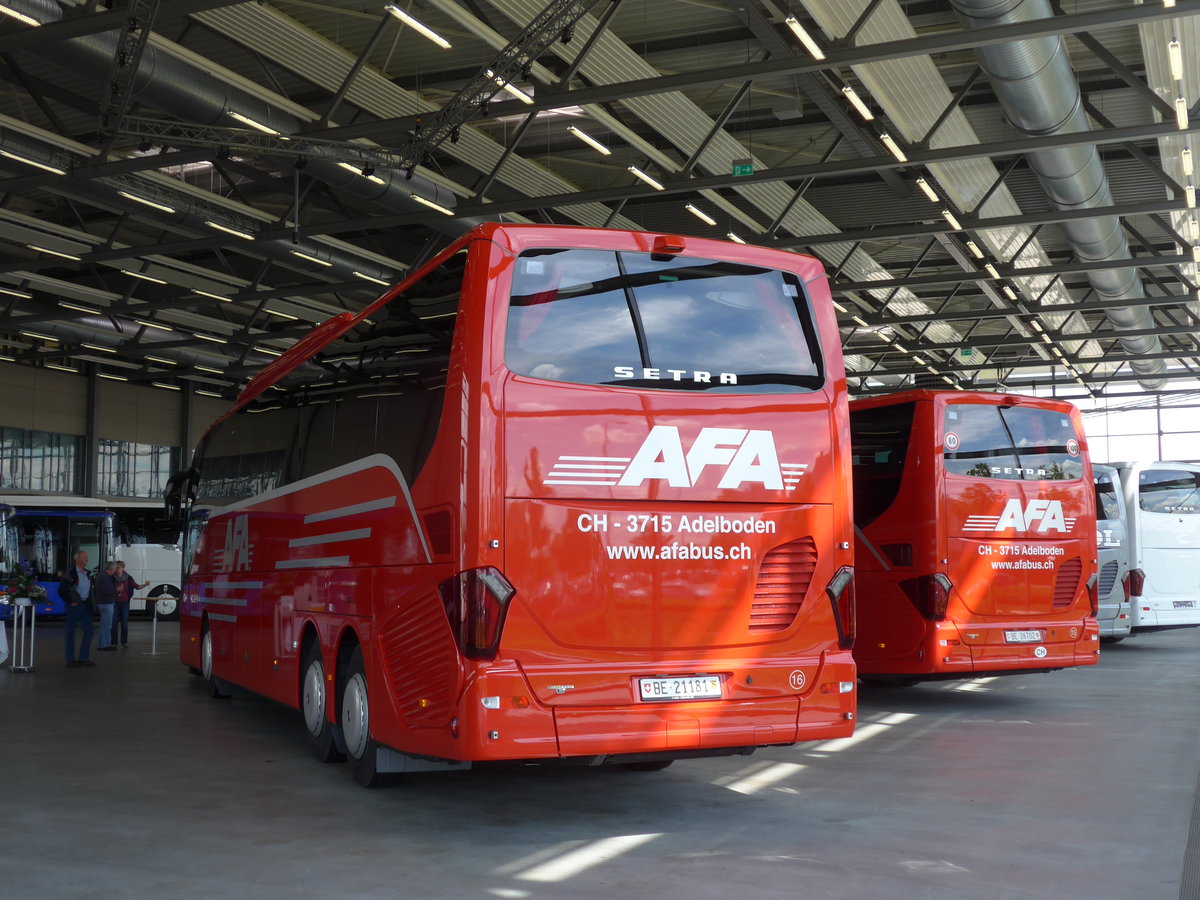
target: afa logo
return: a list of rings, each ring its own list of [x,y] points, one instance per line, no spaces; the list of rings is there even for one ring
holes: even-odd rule
[[[719,473],[718,489],[736,489],[745,484],[756,484],[770,490],[789,490],[798,484],[808,464],[779,462],[774,435],[770,430],[703,427],[686,450],[679,428],[671,425],[655,425],[632,457],[561,456],[543,481],[547,485],[593,485],[639,487],[649,482],[664,482],[670,487],[688,488],[697,486],[710,470]]]
[[[1076,519],[1064,515],[1061,501],[1038,499],[1030,500],[1023,504],[1018,498],[1008,500],[1000,516],[969,515],[962,529],[969,532],[997,532],[1012,531],[1028,533],[1047,534],[1051,532],[1068,533],[1073,529]]]
[[[254,546],[249,539],[248,515],[242,514],[227,519],[224,546],[214,554],[214,568],[216,572],[224,574],[250,570]]]

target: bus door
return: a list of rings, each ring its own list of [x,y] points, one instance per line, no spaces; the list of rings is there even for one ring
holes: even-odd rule
[[[1091,484],[1079,486],[1086,470],[1072,417],[1065,411],[1024,406],[949,402],[944,411],[942,437],[943,444],[947,575],[957,598],[971,615],[1001,619],[1050,613],[1071,608],[1079,599],[1085,572],[1092,572]]]
[[[1157,467],[1144,469],[1139,474],[1140,536],[1142,568],[1145,573],[1143,599],[1170,622],[1172,616],[1180,615],[1189,625],[1197,619],[1188,617],[1189,611],[1200,609],[1200,539],[1200,471]]]

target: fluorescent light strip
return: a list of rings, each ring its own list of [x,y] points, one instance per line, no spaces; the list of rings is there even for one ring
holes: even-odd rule
[[[843,313],[847,313],[848,309],[842,305],[835,301],[831,301],[836,310]]]
[[[1036,331],[1041,332],[1044,330],[1043,327],[1038,320],[1035,319],[1030,322],[1031,327]]]
[[[635,175],[639,179],[653,188],[660,191],[665,190],[664,186],[654,178],[638,167],[632,165],[627,167],[628,171]]]
[[[218,398],[218,399],[223,398],[221,394],[215,392],[204,390],[195,390],[194,392],[195,394],[209,397]]]
[[[155,283],[164,285],[168,283],[166,280],[131,270],[121,269],[120,272],[129,276],[135,278]]]
[[[1001,276],[995,266],[991,262],[984,264],[984,268],[991,278],[998,280]]]
[[[226,339],[214,336],[197,333],[194,336],[199,339],[214,343],[223,344],[229,343]]]
[[[177,211],[174,207],[151,200],[123,190],[118,190],[118,195],[128,199],[166,213],[174,213]]]
[[[293,321],[298,321],[299,317],[291,314],[264,307],[265,312],[271,315]]]
[[[194,365],[194,367],[197,371],[201,371],[213,374],[222,375],[226,373],[224,371],[214,368],[201,365]]]
[[[110,347],[84,342],[80,346],[89,349],[112,354],[119,352],[115,349]]]
[[[908,158],[897,142],[891,137],[889,133],[883,133],[879,135],[879,139],[898,161],[903,162],[907,162]]]
[[[26,244],[28,248],[37,252],[44,253],[68,259],[74,261],[81,261],[81,257],[64,252],[32,244]]]
[[[872,121],[875,117],[873,113],[870,109],[856,92],[853,87],[849,85],[844,85],[841,90],[843,94],[851,105],[860,115],[865,121]]]
[[[0,5],[0,14],[10,17],[26,25],[33,27],[42,26],[42,22],[32,17],[4,5]]]
[[[1188,183],[1185,189],[1185,195],[1188,208],[1196,208],[1196,188],[1192,183]]]
[[[97,376],[104,379],[125,382],[129,381],[128,377],[103,373],[97,373]]]
[[[1168,58],[1171,78],[1176,81],[1181,81],[1183,78],[1183,62],[1181,44],[1179,40],[1174,38],[1167,43]]]
[[[1002,290],[1006,297],[1010,300],[1015,302],[1018,298],[1018,296],[1012,287],[1007,285],[1004,285]]]
[[[282,357],[283,352],[260,346],[253,346],[254,351],[277,357]]]
[[[338,166],[354,174],[365,178],[374,183],[382,185],[387,183],[383,179],[373,174],[369,174],[365,171],[363,166],[358,166],[354,164],[346,162],[339,162]]]
[[[745,244],[748,243],[734,232],[728,232],[726,236],[728,240],[740,244]]]
[[[58,338],[38,332],[25,330],[20,330],[19,334],[25,336],[47,341],[57,342]]]
[[[356,270],[352,272],[353,276],[372,283],[383,286],[390,286],[390,282],[371,276]]]
[[[146,327],[164,331],[173,331],[173,329],[169,327],[149,320],[141,319],[135,319],[135,322]]]
[[[916,179],[916,184],[931,202],[940,202],[940,198],[936,192],[924,177],[920,177]]]
[[[332,267],[333,263],[310,255],[297,250],[291,249],[290,253],[299,258],[326,267]]]
[[[165,358],[149,355],[145,356],[146,360],[166,365],[177,365],[176,361]]]
[[[1175,103],[1176,120],[1179,130],[1187,130],[1189,123],[1189,112],[1187,102],[1185,98],[1181,96],[1176,98]]]
[[[228,234],[247,240],[253,240],[255,239],[253,234],[210,220],[206,220],[205,224],[210,227]]]
[[[56,174],[63,175],[67,174],[67,170],[60,167],[23,156],[4,149],[0,149],[0,156]]]
[[[943,209],[941,213],[943,217],[954,231],[961,231],[963,228],[951,210],[947,209]]]
[[[206,297],[228,303],[234,302],[231,297],[220,295],[202,290],[192,288],[191,292],[197,295]]]
[[[1190,239],[1193,243],[1200,242],[1200,222],[1198,222],[1195,215],[1187,220],[1187,225]]]
[[[78,374],[78,369],[62,365],[51,363],[45,363],[45,367],[51,369],[77,374]]]
[[[151,382],[152,386],[170,390],[180,391],[181,389],[179,386],[166,383],[156,382]]]
[[[1193,156],[1190,148],[1184,148],[1181,153],[1181,163],[1184,176],[1192,177],[1194,171]]]
[[[451,43],[439,34],[400,8],[395,3],[391,3],[386,6],[387,11],[395,17],[443,49],[451,49]]]
[[[691,213],[702,221],[711,226],[715,226],[717,224],[715,219],[691,203],[685,204],[685,207]]]
[[[280,136],[281,132],[263,123],[257,121],[239,112],[232,110],[227,110],[227,114],[232,118],[258,131],[269,135]]]
[[[950,385],[955,385],[955,381],[951,378],[946,376],[942,376],[942,380],[946,383]]]
[[[435,210],[449,216],[454,216],[454,211],[433,201],[427,199],[416,194],[411,194],[411,199],[427,207]]]
[[[978,259],[983,259],[985,255],[978,245],[972,240],[967,240],[966,243],[967,249]]]
[[[823,60],[827,57],[822,49],[807,31],[799,22],[795,16],[789,16],[785,19],[785,23],[795,36],[800,42],[816,60]]]
[[[65,308],[89,314],[99,314],[100,310],[96,308],[86,306],[73,303],[69,301],[59,300],[58,305]]]
[[[33,295],[31,293],[10,288],[0,287],[0,294],[10,295],[22,299],[32,299]]]
[[[604,155],[611,155],[611,150],[606,146],[580,129],[571,124],[566,130],[583,142]]]
[[[533,104],[534,101],[532,97],[511,83],[505,81],[494,73],[491,69],[487,69],[486,74],[491,78],[506,92],[526,104]]]

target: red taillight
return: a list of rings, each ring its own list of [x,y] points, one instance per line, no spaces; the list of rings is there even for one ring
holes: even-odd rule
[[[940,621],[946,618],[952,584],[946,575],[941,572],[903,581],[899,585],[923,617],[931,621]]]
[[[854,586],[854,572],[852,567],[842,566],[824,590],[830,600],[838,635],[838,647],[844,650],[852,648],[856,632],[856,602]]]
[[[1098,573],[1093,573],[1087,583],[1087,589],[1092,617],[1097,617],[1099,613],[1099,600],[1098,577]]]
[[[491,567],[463,571],[439,585],[439,593],[451,628],[460,651],[464,656],[474,659],[494,659],[497,653],[505,615],[510,601],[515,591],[499,571]]]
[[[1140,597],[1143,593],[1145,578],[1145,572],[1139,568],[1135,568],[1128,571],[1127,579],[1126,594],[1127,599],[1133,597]]]

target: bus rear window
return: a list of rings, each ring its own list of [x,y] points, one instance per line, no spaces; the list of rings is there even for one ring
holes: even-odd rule
[[[1117,493],[1118,488],[1113,477],[1107,473],[1100,473],[1095,475],[1096,503],[1097,519],[1103,521],[1113,521],[1120,520],[1120,504]]]
[[[517,261],[510,298],[505,358],[510,371],[546,380],[662,389],[734,392],[783,392],[819,388],[824,381],[817,339],[802,285],[793,274],[744,264],[689,257],[664,258],[642,253],[566,249],[525,252]]]
[[[1183,470],[1152,469],[1142,471],[1139,476],[1139,504],[1141,509],[1148,512],[1166,513],[1175,515],[1184,514],[1193,515],[1200,514],[1200,473]]]
[[[1076,480],[1083,476],[1083,464],[1079,440],[1069,414],[1059,411],[1026,407],[971,404],[952,404],[946,407],[943,431],[943,448],[945,469],[948,474],[1011,480]]]

